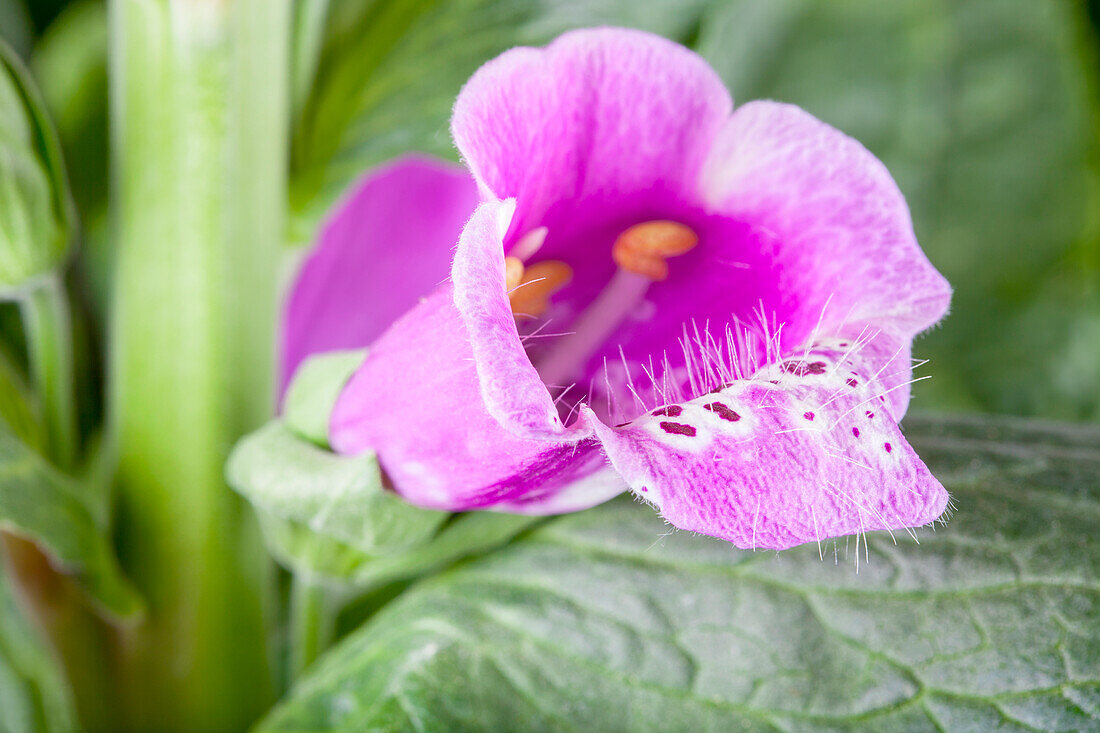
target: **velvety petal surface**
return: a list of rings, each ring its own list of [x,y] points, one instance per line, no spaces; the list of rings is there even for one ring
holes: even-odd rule
[[[757,374],[681,404],[666,405],[616,430],[590,419],[613,464],[637,495],[654,504],[673,526],[725,539],[740,547],[782,549],[803,543],[879,529],[899,529],[927,524],[943,514],[949,496],[908,445],[888,410],[876,372],[886,367],[871,365],[860,344],[828,339],[760,370]]]
[[[795,106],[770,102],[750,102],[737,109],[717,137],[703,171],[700,191],[710,210],[773,234],[770,250],[780,292],[799,293],[798,311],[789,315],[788,320],[820,324],[820,333],[838,333],[847,324],[864,323],[887,333],[895,342],[905,342],[946,314],[950,299],[950,286],[929,262],[916,241],[906,201],[884,165],[859,143]]]
[[[514,201],[494,201],[481,205],[463,230],[455,257],[452,272],[455,304],[471,341],[472,364],[479,378],[480,396],[487,411],[504,427],[517,435],[554,440],[560,439],[566,432],[550,394],[535,369],[521,342],[507,296],[504,263],[503,239],[514,214]]]
[[[529,513],[553,513],[553,505],[541,510],[539,505],[577,480],[605,466],[597,441],[579,434],[574,441],[533,440],[520,437],[502,427],[484,406],[467,331],[455,307],[450,284],[442,286],[399,320],[371,345],[367,358],[337,400],[330,422],[330,442],[335,450],[349,455],[373,450],[397,492],[419,506],[456,511],[491,507],[505,503],[523,503]],[[576,496],[566,510],[593,505],[608,498],[605,490],[588,501]]]
[[[732,102],[721,80],[702,58],[678,44],[652,34],[628,29],[600,28],[567,32],[545,48],[514,48],[481,67],[467,83],[456,101],[452,123],[453,137],[468,166],[487,194],[499,199],[514,198],[519,202],[513,233],[544,225],[549,227],[548,247],[574,227],[584,228],[587,221],[606,218],[608,206],[629,208],[660,200],[690,197],[712,138],[729,114]]]
[[[423,156],[409,156],[367,173],[324,225],[316,245],[301,267],[286,304],[282,337],[282,382],[284,386],[304,357],[317,352],[367,346],[393,322],[448,277],[454,246],[462,228],[478,203],[477,186],[462,167]]]

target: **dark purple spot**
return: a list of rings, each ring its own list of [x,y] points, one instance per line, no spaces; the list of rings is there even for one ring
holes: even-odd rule
[[[628,426],[631,423],[627,422],[625,423],[623,423],[615,425],[615,428],[620,428]]]
[[[880,401],[885,402],[886,400],[885,396],[883,395],[882,395],[879,397]]]
[[[852,378],[848,378],[847,380],[846,378],[846,384],[850,387],[854,387],[858,386],[858,381]]]
[[[681,406],[677,405],[669,405],[653,411],[651,414],[654,416],[679,417],[683,411]]]
[[[643,486],[642,485],[641,490],[642,492],[646,492],[648,491],[647,487]]]
[[[707,394],[715,394],[721,392],[726,389],[732,386],[733,383],[725,383],[711,390]]]
[[[741,417],[739,414],[724,404],[719,402],[713,402],[704,406],[704,409],[713,412],[722,419],[733,422],[739,421]]]
[[[870,411],[866,411],[866,415],[869,419],[873,419],[874,417],[874,413]]]
[[[804,376],[810,374],[823,374],[826,369],[826,363],[819,361],[809,363],[791,360],[783,363],[782,368],[785,372],[799,376]]]
[[[839,343],[839,346],[843,348],[848,346],[848,342],[843,342]]]
[[[806,412],[803,416],[806,420],[810,421],[814,421],[815,416],[813,412]]]
[[[660,428],[667,433],[692,437],[696,436],[697,432],[696,428],[690,425],[664,421],[659,423]]]
[[[884,444],[884,447],[887,453],[889,453],[892,451],[892,447],[890,443],[888,442]]]
[[[860,436],[860,432],[858,428],[853,426],[852,430],[853,436],[857,438]]]

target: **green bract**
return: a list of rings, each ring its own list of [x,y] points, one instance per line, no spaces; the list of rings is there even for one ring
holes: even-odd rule
[[[283,420],[276,420],[239,442],[227,466],[227,481],[253,504],[259,513],[269,547],[283,565],[308,574],[347,580],[371,557],[392,555],[427,541],[449,515],[413,507],[384,487],[381,471],[373,454],[345,457],[327,451],[327,420],[341,389],[364,358],[364,351],[331,353],[310,358],[300,367],[283,403]]]
[[[74,225],[74,214],[56,134],[45,113],[42,101],[31,83],[28,72],[10,48],[0,42],[0,293],[17,291],[36,278],[48,273],[64,261],[68,253]]]

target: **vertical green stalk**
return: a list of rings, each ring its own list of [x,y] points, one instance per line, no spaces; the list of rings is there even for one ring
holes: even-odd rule
[[[52,274],[23,297],[20,303],[24,318],[30,364],[36,389],[42,400],[43,420],[46,430],[46,450],[56,464],[66,469],[71,469],[77,453],[77,432],[72,349],[71,316],[66,292],[59,276]]]
[[[290,627],[290,682],[295,681],[330,644],[334,633],[335,616],[326,590],[321,584],[297,572],[293,577],[291,588]]]
[[[121,638],[118,677],[120,709],[133,729],[228,730],[243,728],[271,703],[273,687],[268,656],[267,566],[254,524],[223,481],[223,464],[234,439],[265,421],[272,411],[277,267],[284,222],[290,0],[110,0],[110,66],[114,212],[118,245],[112,329],[111,418],[118,459],[119,538],[124,565],[149,598],[150,622]]]

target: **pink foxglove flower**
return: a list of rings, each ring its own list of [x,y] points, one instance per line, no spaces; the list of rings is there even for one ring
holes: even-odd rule
[[[555,513],[593,506],[627,489],[656,507],[673,526],[726,539],[743,548],[780,548],[863,531],[918,526],[940,517],[949,499],[897,428],[909,401],[911,339],[944,316],[951,291],[918,247],[904,199],[885,167],[861,145],[794,106],[756,101],[735,109],[720,79],[699,56],[667,40],[634,30],[598,29],[566,33],[545,49],[515,48],[482,67],[461,90],[451,129],[473,181],[459,168],[423,159],[407,159],[375,173],[337,210],[302,270],[289,303],[285,337],[287,374],[309,352],[370,344],[367,358],[340,396],[329,422],[331,443],[342,454],[374,450],[397,492],[425,508]]]

